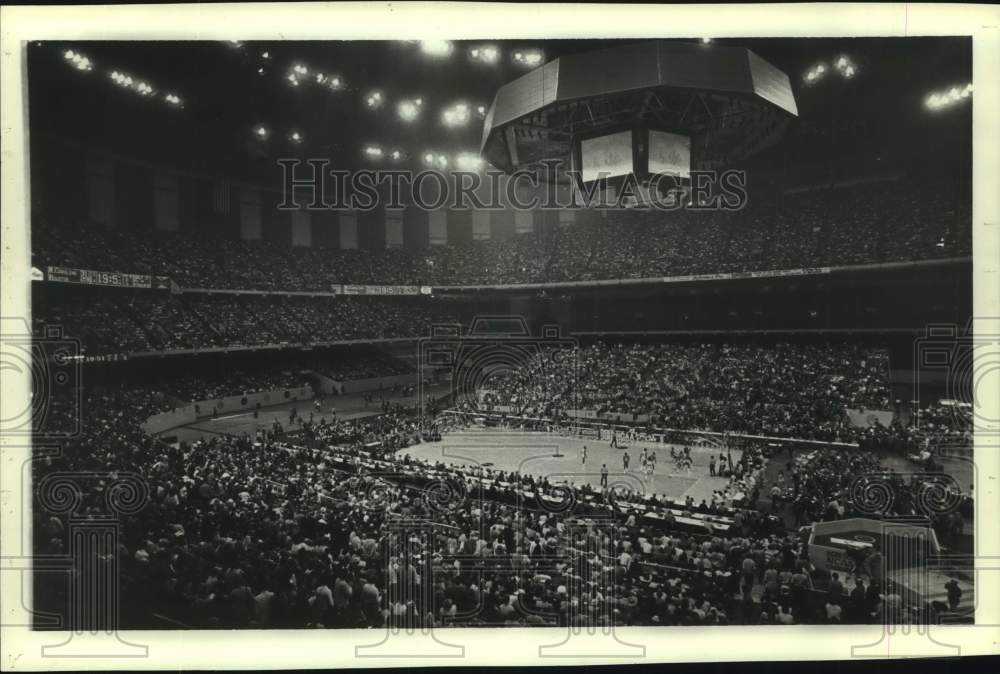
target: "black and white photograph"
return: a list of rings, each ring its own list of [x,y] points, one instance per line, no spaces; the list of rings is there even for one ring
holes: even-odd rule
[[[985,179],[973,159],[996,158],[996,135],[977,145],[977,125],[998,110],[973,108],[985,81],[996,106],[996,70],[983,70],[972,33],[831,35],[712,32],[704,19],[689,34],[679,25],[638,37],[540,37],[451,35],[355,39],[241,32],[153,39],[120,29],[19,41],[24,190],[3,189],[24,221],[4,217],[4,238],[24,226],[15,280],[5,245],[4,286],[25,298],[25,313],[3,311],[3,369],[26,382],[27,399],[4,404],[2,439],[24,453],[3,465],[23,510],[3,557],[28,633],[69,635],[44,642],[40,657],[86,657],[81,638],[115,635],[98,656],[149,657],[146,642],[128,632],[227,635],[370,631],[350,644],[351,657],[382,657],[398,634],[430,636],[444,657],[471,631],[533,627],[553,635],[532,657],[585,657],[577,641],[595,645],[595,657],[644,658],[648,634],[680,639],[694,627],[721,638],[734,626],[778,643],[795,626],[867,630],[855,658],[886,633],[989,627],[983,557],[997,547],[978,498],[996,499],[995,466],[978,460],[997,445],[997,339],[996,279],[996,243],[976,231],[995,215],[996,173]],[[986,183],[994,211],[974,209]]]

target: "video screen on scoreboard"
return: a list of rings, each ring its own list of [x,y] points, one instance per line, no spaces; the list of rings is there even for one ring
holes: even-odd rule
[[[650,130],[648,148],[648,169],[650,174],[668,174],[686,178],[690,178],[691,150],[691,142],[689,137],[662,131]]]
[[[614,177],[627,175],[633,172],[633,147],[631,131],[624,131],[619,133],[588,139],[581,140],[581,174],[583,182],[591,182],[603,177]]]

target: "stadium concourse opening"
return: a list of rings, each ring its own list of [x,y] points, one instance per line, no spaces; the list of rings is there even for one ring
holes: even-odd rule
[[[917,38],[600,41],[33,42],[26,45],[30,126],[32,332],[36,340],[32,547],[49,564],[33,573],[37,629],[304,629],[517,626],[678,626],[975,622],[975,574],[973,438],[982,419],[971,356],[982,336],[1000,331],[972,318],[971,39]],[[282,161],[358,176],[380,171],[433,173],[474,193],[511,187],[518,203],[552,189],[569,198],[560,208],[406,203],[395,209],[379,188],[365,208],[312,207],[309,185],[287,186]],[[77,609],[99,599],[64,568],[104,568],[118,580],[120,611],[112,617]],[[118,538],[105,550],[74,545],[89,516],[118,517]],[[930,543],[916,554],[892,536],[905,530]]]

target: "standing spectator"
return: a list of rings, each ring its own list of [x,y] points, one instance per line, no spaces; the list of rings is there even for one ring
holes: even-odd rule
[[[949,608],[953,611],[957,610],[960,603],[963,592],[956,579],[952,578],[945,585],[947,593]]]

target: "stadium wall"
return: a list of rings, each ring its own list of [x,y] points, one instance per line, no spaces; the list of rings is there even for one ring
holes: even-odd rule
[[[399,244],[398,239],[386,240],[386,211],[382,208],[355,211],[318,209],[305,211],[282,206],[281,184],[254,184],[222,175],[196,173],[96,149],[50,134],[40,133],[32,137],[32,191],[37,209],[80,227],[102,226],[137,231],[174,231],[186,234],[219,236],[234,240],[259,241],[285,246],[382,249],[389,243]],[[549,221],[539,208],[518,219],[508,197],[505,182],[494,196],[492,183],[487,181],[473,193],[482,203],[491,203],[497,197],[504,208],[476,211],[447,203],[438,211],[432,226],[429,212],[407,203],[402,214],[402,247],[414,249],[444,243],[455,245],[477,240],[502,239],[537,231],[540,223]],[[523,180],[513,186],[518,202],[551,199],[547,187],[525,186]],[[309,205],[312,199],[307,190],[297,189],[288,204]],[[158,189],[169,182],[171,188],[168,200],[153,198]],[[345,238],[341,225],[345,217],[354,225],[354,235]],[[568,200],[568,195],[560,192],[560,199]]]
[[[477,314],[533,316],[532,332],[537,335],[545,324],[560,324],[564,334],[590,335],[770,332],[889,333],[923,334],[929,324],[966,325],[972,316],[972,265],[970,260],[951,260],[853,269],[832,269],[812,275],[638,283],[633,281],[565,287],[434,289],[439,302],[450,301],[453,312],[468,318]]]
[[[418,382],[416,373],[371,378],[356,380],[336,380],[319,372],[314,371],[309,375],[317,382],[316,386],[325,395],[340,395],[381,390],[390,390],[397,384],[403,386],[414,385]]]
[[[196,401],[171,411],[153,415],[141,427],[148,435],[155,435],[177,427],[193,423],[199,419],[211,417],[215,412],[219,415],[241,413],[253,410],[259,406],[266,407],[291,402],[309,400],[315,397],[312,388],[308,386],[298,388],[260,392],[244,395],[236,395],[215,399]]]

